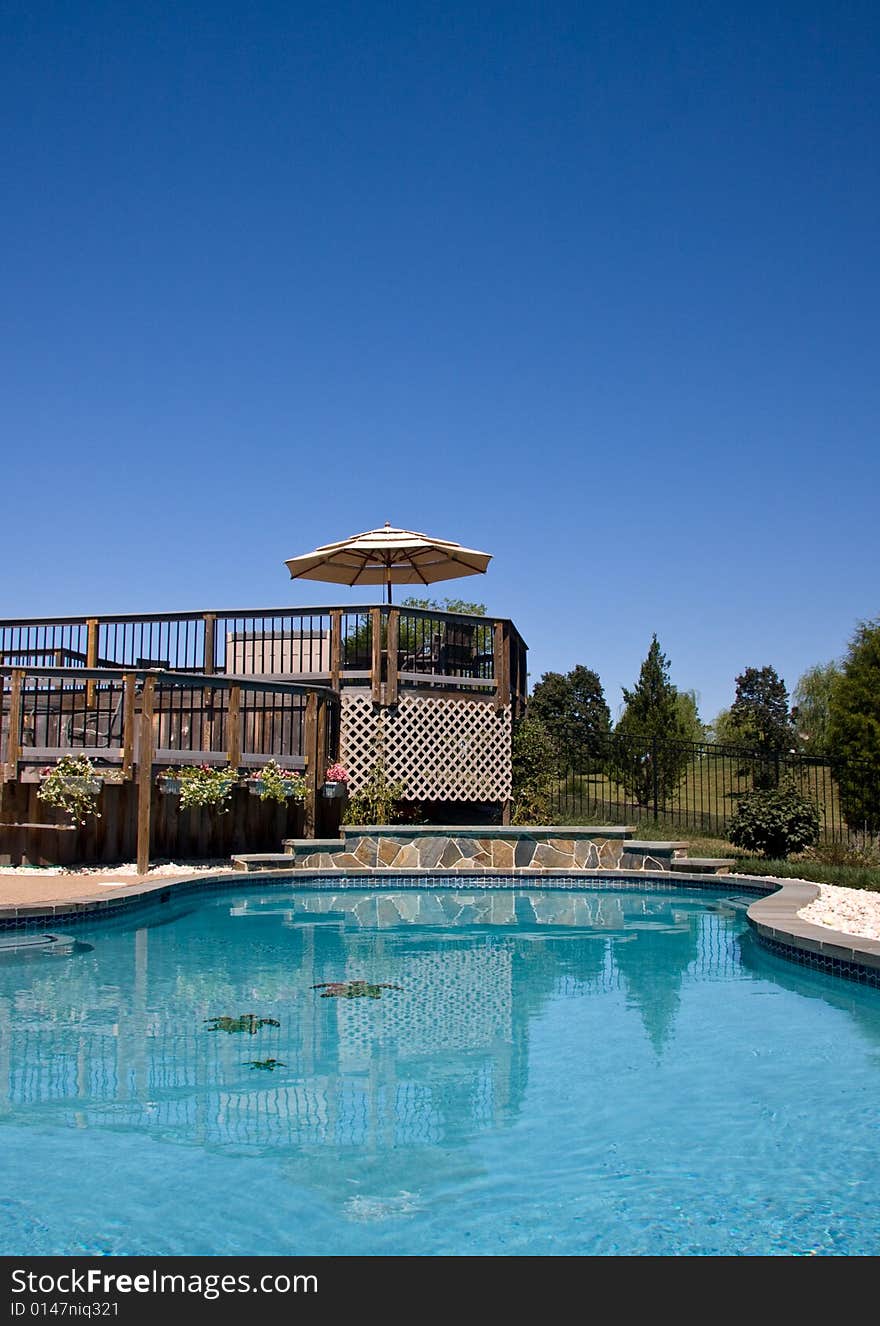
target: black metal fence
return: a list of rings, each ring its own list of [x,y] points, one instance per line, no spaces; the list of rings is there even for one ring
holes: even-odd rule
[[[877,833],[876,815],[870,808],[880,806],[880,780],[875,769],[788,752],[768,753],[709,743],[676,742],[614,734],[595,739],[576,752],[569,765],[551,785],[552,816],[555,823],[613,824],[658,822],[673,831],[679,828],[723,837],[742,795],[752,790],[774,786],[791,775],[802,794],[814,801],[819,812],[822,839],[845,841],[856,835]]]

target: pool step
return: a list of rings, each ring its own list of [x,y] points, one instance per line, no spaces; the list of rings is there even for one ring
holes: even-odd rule
[[[290,869],[292,865],[291,856],[287,854],[275,853],[260,853],[256,854],[234,854],[231,861],[233,870],[245,872],[256,872],[262,870],[275,870]]]
[[[729,872],[736,864],[733,859],[714,858],[691,858],[683,857],[672,861],[669,868],[674,872],[700,874],[724,874]]]
[[[624,842],[620,865],[621,869],[669,871],[672,867],[674,861],[682,859],[688,848],[687,842],[679,841],[653,841],[628,839]]]

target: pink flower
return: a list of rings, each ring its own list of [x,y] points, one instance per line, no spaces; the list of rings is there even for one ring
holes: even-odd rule
[[[347,782],[349,777],[348,772],[342,764],[337,762],[330,766],[327,770],[325,777],[327,782]]]

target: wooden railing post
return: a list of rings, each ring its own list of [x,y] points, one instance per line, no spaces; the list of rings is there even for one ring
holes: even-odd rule
[[[229,765],[234,769],[238,769],[241,762],[241,738],[242,734],[241,715],[241,688],[237,684],[230,687],[227,714],[227,757]]]
[[[387,619],[386,667],[386,678],[385,701],[387,705],[395,705],[398,701],[398,659],[399,637],[399,608],[391,607],[388,612]]]
[[[87,630],[86,661],[86,668],[96,668],[98,663],[99,618],[90,618],[86,620]],[[86,707],[91,708],[95,705],[96,685],[95,681],[88,681],[86,687]]]
[[[317,801],[320,785],[320,768],[318,760],[318,695],[314,692],[310,692],[307,698],[305,710],[304,753],[306,764],[305,774],[307,791],[304,809],[304,831],[307,838],[315,838],[317,819]]]
[[[316,795],[319,793],[324,781],[324,776],[328,765],[327,750],[328,705],[329,701],[324,695],[316,695],[316,738],[315,742],[316,752]],[[316,821],[317,817],[317,799],[316,801]]]
[[[146,676],[142,693],[138,750],[138,816],[137,839],[137,872],[141,875],[149,871],[153,756],[154,746],[153,719],[156,681],[155,676]]]
[[[23,669],[13,669],[11,676],[8,735],[7,737],[5,770],[7,778],[15,779],[17,771],[17,764],[21,754],[21,736],[22,688],[24,673]]]
[[[371,666],[372,698],[374,703],[381,703],[382,697],[382,610],[376,606],[370,609],[371,619],[371,641],[372,649]]]
[[[124,673],[123,731],[123,757],[122,768],[123,778],[127,780],[131,777],[134,754],[135,722],[135,701],[136,677],[134,673]]]
[[[330,660],[331,686],[334,691],[338,692],[340,687],[342,664],[342,613],[340,609],[332,609],[331,613]]]
[[[203,615],[204,629],[203,669],[205,674],[212,675],[215,671],[216,623],[216,613],[207,613]]]
[[[505,622],[497,621],[494,624],[493,659],[495,682],[495,710],[501,710],[510,700],[509,643],[507,628]]]

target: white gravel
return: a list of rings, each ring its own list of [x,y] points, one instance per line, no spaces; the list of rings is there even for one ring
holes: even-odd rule
[[[138,874],[136,863],[129,862],[116,866],[84,866],[70,867],[48,866],[0,866],[0,875],[17,875],[64,876],[68,877],[77,876],[106,877],[134,876]],[[229,858],[213,862],[185,863],[167,862],[151,866],[149,872],[149,878],[171,876],[181,876],[193,874],[215,873],[220,869],[229,869]]]
[[[859,937],[880,940],[880,894],[864,890],[824,884],[819,884],[820,896],[798,914],[808,922]]]

